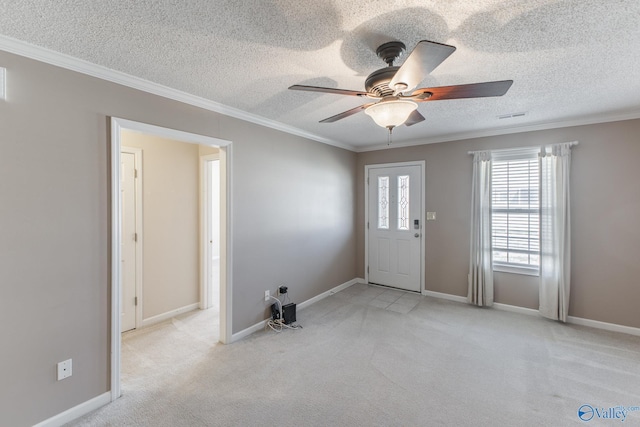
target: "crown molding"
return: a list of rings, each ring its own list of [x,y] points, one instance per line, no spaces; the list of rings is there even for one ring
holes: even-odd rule
[[[87,75],[176,101],[273,129],[326,144],[353,151],[356,149],[352,146],[308,132],[298,128],[256,115],[201,97],[197,96],[102,66],[65,54],[2,35],[0,35],[0,50]]]
[[[356,152],[366,152],[422,145],[463,140],[478,138],[545,130],[612,122],[629,120],[640,119],[640,111],[631,111],[631,112],[591,116],[569,120],[546,122],[528,125],[517,126],[499,129],[493,129],[478,131],[444,135],[436,137],[393,143],[391,145],[383,144],[379,144],[355,149]]]
[[[382,144],[360,147],[333,140],[310,132],[253,114],[201,97],[197,96],[159,84],[58,52],[6,36],[0,34],[0,50],[87,75],[200,108],[318,142],[356,152],[365,152],[477,138],[594,124],[636,119],[640,118],[640,111],[592,116],[568,120],[555,121],[497,129],[458,133],[394,143],[390,145]]]

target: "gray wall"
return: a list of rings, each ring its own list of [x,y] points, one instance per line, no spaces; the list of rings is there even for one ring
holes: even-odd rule
[[[467,289],[471,171],[471,157],[466,153],[471,150],[538,145],[578,140],[580,144],[573,149],[571,181],[572,203],[572,281],[569,315],[640,328],[640,311],[637,304],[640,299],[640,226],[640,192],[637,187],[640,182],[640,120],[627,121],[516,134],[360,153],[358,157],[357,240],[358,276],[364,276],[364,165],[415,160],[426,160],[426,210],[437,212],[437,221],[426,221],[426,290],[466,297]],[[538,309],[537,278],[498,272],[495,277],[495,302]]]
[[[355,277],[355,193],[356,157],[354,153],[255,126],[249,126],[240,121],[236,121],[226,129],[242,142],[234,145],[233,219],[234,223],[233,237],[234,253],[233,328],[235,333],[267,318],[269,305],[264,304],[264,291],[269,289],[273,295],[280,284],[288,286],[291,300],[299,303]]]
[[[355,154],[138,91],[0,51],[0,64],[7,69],[8,101],[0,103],[0,331],[4,369],[0,383],[0,425],[29,426],[109,391],[110,290],[109,227],[109,115],[233,141],[234,253],[233,332],[241,330],[265,318],[264,290],[286,281],[296,302],[301,302],[355,277]],[[55,379],[55,364],[73,357],[73,376],[58,383]]]
[[[142,180],[143,190],[142,201],[143,225],[140,231],[143,254],[142,267],[143,291],[140,299],[143,311],[143,320],[197,303],[200,299],[200,271],[199,174],[199,145],[181,142],[130,131],[122,131],[122,147],[140,148],[142,152],[142,173],[138,175]]]

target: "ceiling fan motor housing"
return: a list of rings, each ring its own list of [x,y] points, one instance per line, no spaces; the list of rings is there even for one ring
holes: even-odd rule
[[[378,96],[383,97],[394,95],[394,90],[389,87],[389,83],[392,79],[400,67],[396,66],[392,66],[384,68],[375,71],[368,76],[365,82],[365,88],[367,92],[375,94]]]

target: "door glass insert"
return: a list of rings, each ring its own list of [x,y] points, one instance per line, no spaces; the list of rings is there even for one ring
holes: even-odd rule
[[[378,229],[389,229],[389,176],[379,176],[378,179]]]
[[[398,230],[409,230],[409,175],[398,176]]]

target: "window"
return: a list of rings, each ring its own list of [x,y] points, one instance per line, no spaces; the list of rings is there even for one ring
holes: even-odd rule
[[[410,229],[410,202],[409,198],[410,182],[410,175],[399,175],[392,185],[390,176],[378,176],[378,229],[387,230],[392,226],[390,216],[390,210],[397,202],[397,206],[393,209],[397,209],[397,230],[402,230],[406,231]],[[392,195],[390,195],[390,190],[398,190]],[[391,185],[397,186],[391,189]]]
[[[540,260],[540,180],[539,161],[537,156],[527,155],[516,158],[499,159],[492,160],[491,185],[492,190],[491,194],[493,265],[494,270],[510,271],[528,274],[537,274]]]
[[[379,176],[378,179],[378,229],[389,229],[389,176]]]
[[[404,175],[402,176],[398,176],[398,230],[409,230],[409,175]]]

